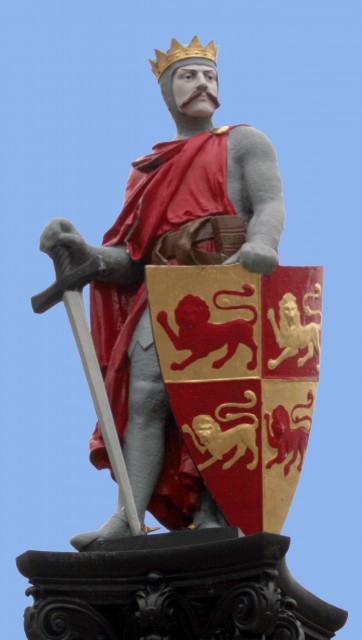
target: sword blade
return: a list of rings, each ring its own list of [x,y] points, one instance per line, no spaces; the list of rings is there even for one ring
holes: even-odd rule
[[[66,291],[63,296],[63,300],[81,359],[99,423],[114,476],[118,484],[121,498],[127,517],[132,534],[141,535],[140,525],[130,483],[113,417],[93,341],[89,329],[84,307],[82,293],[78,291]]]

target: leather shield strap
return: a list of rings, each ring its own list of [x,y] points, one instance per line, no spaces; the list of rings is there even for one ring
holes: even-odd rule
[[[151,255],[151,263],[157,265],[167,265],[171,261],[181,265],[212,265],[221,264],[229,257],[239,250],[241,246],[245,241],[246,231],[246,226],[243,220],[238,216],[216,215],[191,221],[182,226],[178,231],[168,233],[157,239]],[[211,252],[197,247],[206,241],[212,241],[215,249]]]

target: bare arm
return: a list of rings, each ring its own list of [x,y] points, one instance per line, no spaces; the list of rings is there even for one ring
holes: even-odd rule
[[[52,249],[56,246],[62,246],[68,248],[72,268],[75,268],[97,255],[102,257],[108,272],[107,276],[102,278],[108,282],[113,282],[125,285],[141,280],[143,277],[143,266],[132,261],[124,245],[108,247],[94,247],[86,242],[72,223],[64,219],[57,218],[50,221],[46,226],[40,237],[40,250],[46,253],[51,254]]]
[[[248,270],[260,273],[271,273],[278,263],[278,247],[284,224],[285,214],[282,193],[282,187],[274,148],[266,136],[252,127],[237,127],[229,133],[228,150],[228,189],[231,198],[239,213],[248,219],[248,225],[246,242],[237,253],[229,259],[228,264],[240,260]]]

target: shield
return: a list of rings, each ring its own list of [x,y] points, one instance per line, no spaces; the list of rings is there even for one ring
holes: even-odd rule
[[[206,485],[230,523],[241,528],[246,535],[262,531],[280,533],[299,480],[310,432],[319,374],[320,355],[322,267],[278,267],[271,276],[263,276],[248,272],[240,265],[225,266],[190,267],[176,266],[147,266],[147,284],[153,330],[162,372],[175,418],[192,458]]]

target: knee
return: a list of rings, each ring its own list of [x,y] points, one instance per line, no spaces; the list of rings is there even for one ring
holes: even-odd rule
[[[143,417],[152,415],[156,418],[159,416],[165,416],[167,411],[169,411],[169,402],[159,366],[155,347],[152,344],[148,349],[144,350],[140,345],[137,345],[132,355],[131,362],[129,394],[129,410],[135,415],[143,416]]]
[[[155,345],[151,344],[146,350],[138,342],[131,356],[130,365],[130,370],[131,380],[141,381],[147,384],[158,384],[162,379],[161,373],[156,350]]]
[[[145,417],[150,415],[155,418],[159,416],[164,416],[169,409],[169,405],[167,393],[161,378],[158,380],[131,380],[129,392],[129,410],[134,414]]]

